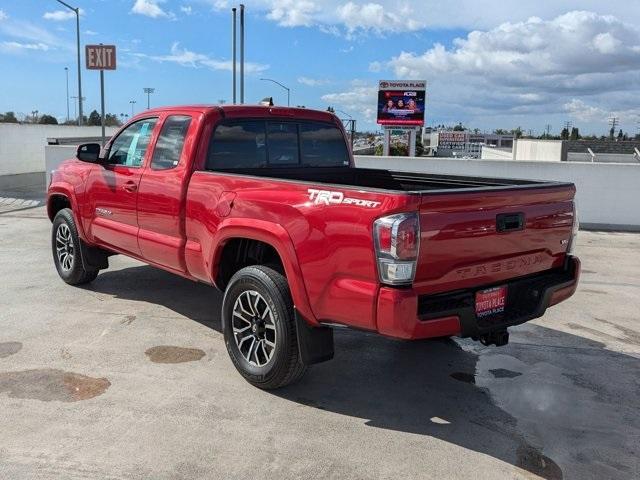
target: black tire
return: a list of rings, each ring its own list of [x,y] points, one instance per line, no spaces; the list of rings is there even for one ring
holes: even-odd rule
[[[266,266],[249,266],[238,271],[231,279],[225,291],[222,308],[222,318],[226,346],[234,366],[249,383],[261,389],[276,389],[297,381],[306,372],[306,367],[300,359],[293,306],[287,282],[283,275]],[[247,298],[256,298],[257,311],[262,301],[263,309],[269,307],[271,315],[266,317],[275,328],[275,346],[270,350],[271,358],[262,365],[258,365],[260,355],[254,351],[254,363],[247,359],[246,354],[238,344],[237,335],[233,330],[234,320],[238,326],[238,320],[234,315],[235,303]],[[259,343],[260,329],[255,330],[252,325],[253,333],[244,334],[255,337],[253,343]],[[267,351],[263,343],[261,360],[266,360]],[[260,314],[254,316],[252,322],[259,322]],[[240,320],[241,325],[252,324],[244,320]],[[263,298],[258,301],[258,295],[250,297],[256,293]],[[268,335],[267,330],[263,328],[264,335]],[[248,351],[250,360],[252,354]],[[247,342],[252,342],[250,337]]]
[[[52,252],[55,266],[58,273],[62,280],[71,285],[79,285],[88,283],[92,281],[97,277],[99,270],[94,268],[89,268],[85,267],[80,250],[80,244],[81,240],[78,235],[74,219],[70,209],[66,208],[59,211],[54,218],[53,222],[51,238],[52,244]],[[64,252],[71,255],[71,257],[61,257],[58,253],[58,249],[65,243]],[[68,238],[68,242],[61,242],[60,238]]]

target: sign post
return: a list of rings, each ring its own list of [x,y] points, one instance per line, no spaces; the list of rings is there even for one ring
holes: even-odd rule
[[[383,149],[383,154],[388,156],[390,149],[390,142],[392,131],[402,130],[408,132],[409,140],[409,155],[415,157],[417,132],[424,124],[424,118],[426,95],[426,80],[393,80],[389,81],[381,80],[379,86],[377,112],[377,123],[383,126],[385,130]]]
[[[89,70],[100,70],[101,111],[101,122],[102,144],[104,148],[105,142],[105,113],[104,90],[104,70],[116,70],[116,45],[86,45],[85,49],[86,67]]]

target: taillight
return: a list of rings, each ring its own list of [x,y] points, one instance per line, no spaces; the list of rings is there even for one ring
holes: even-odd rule
[[[574,203],[573,212],[573,221],[571,238],[570,238],[567,250],[567,255],[573,255],[575,250],[575,246],[577,241],[577,237],[579,229],[579,222],[577,209]]]
[[[374,240],[380,281],[385,284],[394,285],[411,284],[414,280],[419,247],[419,241],[420,231],[418,213],[402,213],[379,218],[374,223]]]

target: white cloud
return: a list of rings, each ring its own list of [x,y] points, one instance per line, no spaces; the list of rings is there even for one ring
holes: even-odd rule
[[[131,54],[140,58],[147,58],[154,61],[174,63],[186,67],[196,68],[205,67],[215,70],[232,71],[232,64],[231,60],[221,60],[212,58],[204,54],[191,51],[185,48],[180,47],[180,43],[176,42],[171,45],[170,55],[151,55],[140,53]],[[270,65],[261,64],[250,62],[245,62],[245,72],[248,74],[260,73],[268,69]]]
[[[614,54],[621,45],[623,43],[608,32],[605,33],[601,33],[597,35],[593,38],[592,45],[599,53],[604,54]]]
[[[367,85],[352,86],[348,91],[325,94],[321,97],[322,101],[338,110],[353,112],[360,116],[367,122],[374,123],[376,118],[377,90],[377,86]]]
[[[47,12],[42,17],[47,20],[58,21],[64,21],[77,18],[75,12],[68,10],[55,10],[57,11]],[[82,10],[80,14],[84,13]]]
[[[279,0],[272,3],[267,18],[276,22],[280,25],[289,27],[302,26],[310,26],[313,22],[315,15],[321,10],[313,1],[307,0]]]
[[[9,37],[14,42],[21,45],[39,46],[39,48],[32,48],[30,49],[17,47],[9,42],[9,46],[5,46],[3,52],[23,50],[44,50],[40,45],[45,45],[48,49],[61,48],[68,50],[75,48],[75,44],[69,42],[63,41],[46,29],[40,27],[26,21],[10,19],[7,16],[0,24],[0,31],[4,36]]]
[[[534,115],[547,111],[549,115],[565,112],[578,115],[582,119],[595,119],[602,112],[569,110],[567,105],[579,106],[574,100],[589,96],[595,109],[612,110],[629,99],[623,93],[640,92],[640,30],[612,16],[602,16],[591,12],[573,11],[547,21],[534,17],[522,22],[506,23],[487,31],[473,30],[466,37],[455,39],[451,48],[438,44],[421,53],[403,51],[383,64],[396,76],[404,78],[424,78],[428,80],[429,99],[455,110],[466,111],[466,115],[493,112]]]
[[[329,34],[351,37],[367,33],[382,34],[420,31],[424,29],[490,29],[502,23],[516,23],[537,15],[544,15],[549,19],[570,11],[580,9],[594,12],[601,15],[623,12],[625,20],[632,24],[640,24],[640,3],[627,0],[611,0],[604,2],[597,0],[542,0],[524,2],[520,0],[483,0],[480,7],[477,0],[449,0],[445,2],[416,0],[321,0],[246,0],[247,10],[254,14],[260,14],[282,26],[291,27],[315,27]],[[216,9],[229,9],[232,2],[225,0],[200,0],[206,2]]]
[[[327,85],[331,83],[331,81],[327,79],[319,79],[302,76],[301,76],[297,79],[298,83],[308,86],[313,87],[314,87]]]
[[[136,0],[131,10],[131,13],[137,14],[145,16],[152,18],[168,18],[170,19],[176,16],[172,13],[166,11],[160,7],[159,3],[163,3],[165,0]]]
[[[4,41],[0,43],[0,51],[7,53],[17,53],[31,50],[42,51],[49,51],[49,46],[43,43],[24,43],[13,41]]]
[[[372,72],[376,73],[381,71],[383,67],[381,62],[377,61],[374,61],[370,63],[368,69],[371,73]]]
[[[97,32],[90,30],[85,30],[83,33],[88,36],[93,36],[98,35],[98,32]]]
[[[192,8],[190,5],[184,5],[180,6],[180,11],[187,15],[191,15],[193,13]]]
[[[9,17],[8,16],[4,11],[0,9],[0,21],[5,20]]]

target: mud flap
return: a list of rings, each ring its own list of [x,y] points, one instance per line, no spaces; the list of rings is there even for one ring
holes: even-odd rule
[[[305,366],[330,360],[334,357],[334,350],[333,329],[326,327],[311,327],[304,318],[294,309],[296,324],[296,328],[300,357]]]
[[[99,248],[86,245],[80,238],[80,249],[83,262],[85,266],[94,268],[99,269],[106,269],[109,267],[108,258],[109,254],[105,251]]]

